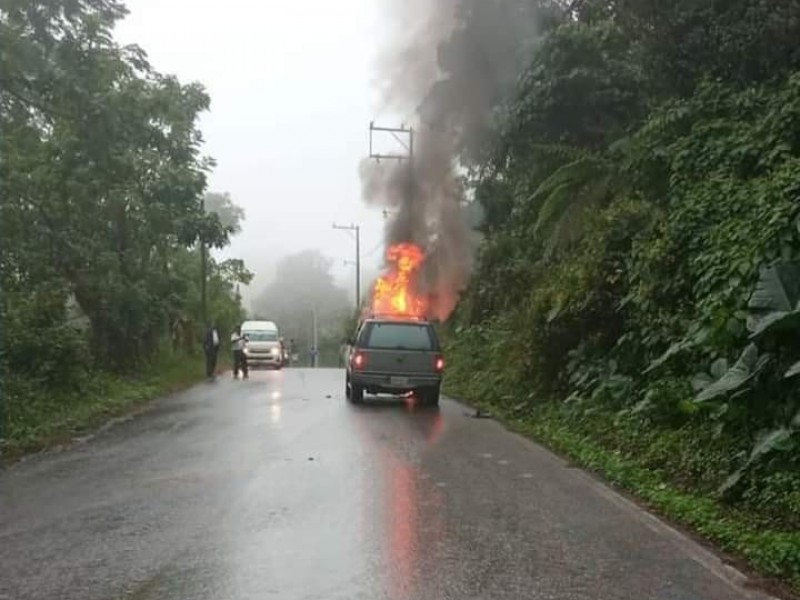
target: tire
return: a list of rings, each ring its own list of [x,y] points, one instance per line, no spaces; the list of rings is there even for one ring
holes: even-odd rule
[[[436,384],[436,386],[425,389],[421,391],[420,395],[420,400],[422,405],[432,407],[438,407],[440,399],[440,386]]]
[[[350,383],[350,401],[354,404],[362,404],[364,400],[364,388],[361,386]]]

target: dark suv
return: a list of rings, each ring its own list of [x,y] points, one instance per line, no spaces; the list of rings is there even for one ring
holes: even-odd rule
[[[444,363],[436,333],[431,323],[421,320],[403,320],[387,318],[365,319],[359,326],[355,336],[350,342],[346,371],[346,396],[352,403],[362,403],[365,392],[370,394],[385,393],[399,395],[413,391],[422,404],[438,406],[441,380]]]

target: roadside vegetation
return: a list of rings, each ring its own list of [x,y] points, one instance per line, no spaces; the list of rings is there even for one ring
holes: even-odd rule
[[[208,108],[209,98],[199,84],[185,84],[155,71],[140,48],[119,46],[113,39],[113,26],[126,12],[117,0],[0,1],[0,274],[2,278],[0,372],[1,385],[0,448],[8,455],[35,448],[71,434],[167,389],[193,381],[202,375],[202,358],[197,355],[202,329],[200,240],[212,248],[222,248],[237,230],[243,215],[226,194],[207,194],[205,177],[214,164],[200,153],[199,114]],[[252,278],[241,261],[208,259],[208,313],[224,333],[243,317],[235,286]]]
[[[800,48],[800,3],[747,0],[683,2],[587,0],[583,2],[541,2],[540,29],[522,37],[515,50],[523,54],[524,72],[494,104],[487,143],[474,147],[465,136],[461,160],[469,169],[468,183],[484,218],[475,274],[447,328],[449,392],[490,407],[531,434],[632,491],[667,515],[711,538],[766,575],[778,577],[800,589]],[[509,2],[494,8],[512,14],[525,2]],[[474,12],[465,11],[462,32],[471,30]]]
[[[462,26],[440,52],[447,81],[434,90],[464,103],[490,103],[487,119],[460,126],[461,165],[482,221],[476,271],[446,329],[449,392],[492,408],[527,432],[628,489],[660,511],[706,535],[765,575],[778,577],[800,591],[800,43],[800,1],[526,0],[462,0]],[[112,27],[126,12],[117,0],[0,0],[0,383],[0,447],[7,457],[70,437],[165,390],[188,384],[203,374],[199,346],[202,329],[200,243],[222,249],[244,216],[227,195],[208,193],[206,177],[214,162],[202,155],[197,119],[210,103],[203,88],[156,72],[140,49],[115,44]],[[208,312],[224,334],[244,317],[236,288],[252,278],[241,261],[208,259]],[[513,54],[521,59],[522,74],[496,86],[504,92],[483,97],[462,82],[505,73],[492,63]],[[492,28],[509,28],[495,54],[460,62],[493,10]],[[292,306],[291,295],[292,336],[309,337],[309,306]],[[324,292],[329,268],[310,255],[294,257],[315,263]],[[337,294],[329,322],[347,308],[346,295]],[[536,26],[517,16],[536,8]],[[337,359],[335,341],[328,341],[329,361]],[[325,341],[341,336],[331,325]]]

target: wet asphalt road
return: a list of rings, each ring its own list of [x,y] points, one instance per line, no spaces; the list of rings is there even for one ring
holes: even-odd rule
[[[246,383],[225,378],[158,402],[151,411],[110,428],[66,451],[37,456],[0,473],[0,598],[10,600],[284,599],[289,600],[389,599],[734,600],[765,598],[743,588],[737,575],[704,550],[552,454],[486,420],[469,418],[463,405],[444,400],[441,410],[419,409],[397,401],[351,407],[342,399],[343,374],[338,371],[257,372]]]

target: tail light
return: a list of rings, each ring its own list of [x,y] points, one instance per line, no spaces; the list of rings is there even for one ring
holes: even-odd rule
[[[434,359],[434,371],[438,373],[439,373],[443,372],[445,364],[444,358],[440,355]]]
[[[353,355],[352,362],[353,368],[360,369],[364,367],[366,363],[366,356],[363,352],[358,352]]]

